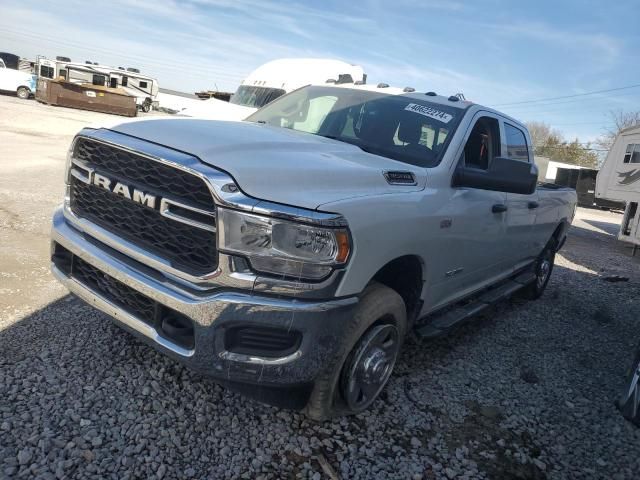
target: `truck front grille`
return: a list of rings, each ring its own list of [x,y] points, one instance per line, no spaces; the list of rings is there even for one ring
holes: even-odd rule
[[[114,177],[128,180],[132,184],[144,185],[149,189],[169,193],[185,202],[209,211],[215,207],[211,194],[207,186],[200,178],[185,171],[152,160],[141,155],[100,142],[86,138],[79,138],[75,144],[74,157],[83,160],[99,171],[108,172]]]
[[[169,262],[172,267],[192,275],[203,275],[214,271],[217,266],[217,248],[215,232],[192,225],[161,215],[159,209],[138,203],[103,188],[70,176],[70,208],[76,216],[83,218]],[[143,156],[86,138],[79,138],[75,146],[74,158],[81,161],[96,173],[154,195],[158,198],[167,198],[187,206],[214,212],[214,202],[207,185],[201,178]]]

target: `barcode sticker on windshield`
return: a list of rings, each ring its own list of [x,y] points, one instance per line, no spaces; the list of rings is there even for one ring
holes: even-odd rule
[[[406,106],[404,110],[411,111],[433,119],[441,122],[446,124],[454,117],[449,114],[431,107],[429,107],[422,105],[411,103]]]

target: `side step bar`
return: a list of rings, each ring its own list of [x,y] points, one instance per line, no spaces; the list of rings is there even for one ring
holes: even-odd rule
[[[441,314],[435,314],[429,322],[415,328],[416,335],[420,338],[433,338],[441,336],[471,319],[492,305],[507,298],[528,284],[535,280],[535,275],[529,268],[526,271],[511,279],[497,286],[487,290],[477,296],[469,303],[463,306],[456,307]]]

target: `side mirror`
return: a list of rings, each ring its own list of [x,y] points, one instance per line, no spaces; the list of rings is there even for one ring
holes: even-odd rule
[[[538,171],[535,164],[525,162],[504,157],[496,157],[491,162],[488,169],[484,170],[467,166],[460,164],[456,169],[453,176],[452,187],[466,187],[486,190],[520,194],[531,194],[535,192],[538,175]]]

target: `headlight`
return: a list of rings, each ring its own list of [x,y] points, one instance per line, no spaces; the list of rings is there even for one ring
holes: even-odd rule
[[[349,236],[346,230],[319,227],[221,208],[217,209],[219,246],[220,250],[247,256],[253,268],[258,271],[298,278],[321,279],[330,273],[334,267],[345,263],[350,251]]]

